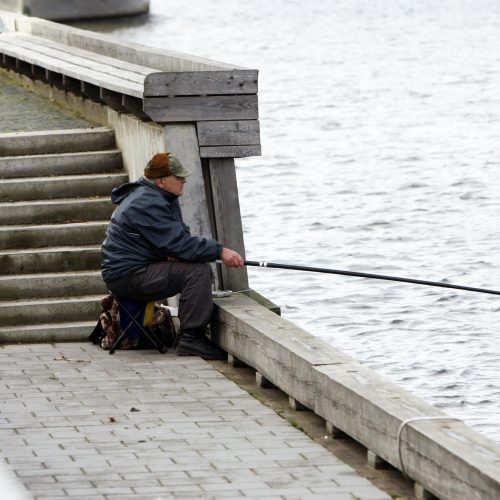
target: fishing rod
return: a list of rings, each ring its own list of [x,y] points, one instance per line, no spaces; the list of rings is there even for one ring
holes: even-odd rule
[[[243,263],[247,266],[265,267],[283,269],[332,274],[357,277],[393,281],[409,283],[430,286],[455,289],[488,294],[500,295],[499,291],[467,286],[457,285],[447,283],[407,278],[351,271],[340,270],[307,266],[282,264],[270,262],[250,261],[246,261]]]

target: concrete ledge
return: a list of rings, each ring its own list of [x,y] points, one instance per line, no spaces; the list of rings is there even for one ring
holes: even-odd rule
[[[250,289],[239,293],[241,293],[249,297],[256,302],[278,315],[281,315],[281,308],[270,300],[259,293],[256,290]]]
[[[0,185],[0,196],[3,200],[10,201],[23,201],[45,199],[55,199],[65,197],[79,197],[106,196],[116,187],[123,183],[128,181],[128,177],[124,174],[120,173],[104,173],[106,174],[71,175],[48,177],[32,177],[28,184],[24,178],[7,179],[3,179]]]
[[[42,323],[58,323],[69,322],[77,318],[81,321],[97,321],[102,309],[100,302],[101,295],[95,296],[85,296],[41,299],[39,300],[16,300],[0,301],[0,318],[2,325],[17,326],[31,324],[35,318]]]
[[[88,271],[99,269],[101,264],[101,257],[100,246],[79,246],[55,247],[6,251],[0,250],[0,276],[7,275],[11,276],[20,274],[49,273],[55,268],[60,272]]]
[[[472,499],[491,500],[500,498],[500,445],[490,440],[382,377],[378,374],[241,294],[235,294],[228,298],[216,299],[217,311],[214,336],[229,353],[254,368],[266,379],[334,425],[338,429],[353,437],[375,454],[404,472],[430,492],[443,500]],[[401,465],[399,444],[401,448]]]
[[[80,175],[108,173],[121,170],[122,162],[121,152],[117,150],[111,150],[109,151],[98,151],[55,154],[20,156],[14,156],[0,157],[0,177],[18,179],[22,177],[35,177],[61,175]]]
[[[63,199],[46,200],[43,202],[36,200],[21,202],[0,203],[0,224],[6,226],[13,225],[58,224],[76,222],[99,221],[108,220],[115,207],[112,203],[109,196],[106,197]],[[76,212],[78,218],[75,218],[75,210]]]
[[[307,407],[312,409],[316,405],[313,366],[334,363],[344,363],[352,359],[327,345],[303,330],[241,294],[234,294],[229,298],[215,300],[219,310],[217,326],[220,344],[228,351],[263,375],[268,380]]]
[[[62,323],[56,324],[52,323],[48,324],[24,325],[0,327],[0,344],[27,343],[42,343],[86,341],[96,324],[97,320],[90,322]]]
[[[67,153],[109,150],[115,148],[115,139],[114,132],[108,128],[102,127],[97,128],[44,131],[17,132],[0,134],[0,156],[37,155],[55,153]]]
[[[89,271],[78,271],[69,273],[43,273],[0,276],[0,300],[12,301],[19,300],[23,300],[27,297],[39,299],[58,297],[65,297],[89,295],[101,296],[107,294],[107,288],[102,280],[100,271],[94,270]]]

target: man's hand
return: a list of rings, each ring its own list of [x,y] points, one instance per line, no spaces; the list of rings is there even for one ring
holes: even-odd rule
[[[236,252],[230,249],[224,247],[221,253],[220,258],[224,264],[228,267],[243,267],[244,262],[241,256]]]

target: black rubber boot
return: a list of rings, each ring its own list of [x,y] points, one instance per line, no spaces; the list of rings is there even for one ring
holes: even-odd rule
[[[204,329],[189,329],[181,332],[180,338],[176,350],[176,354],[180,356],[199,356],[206,360],[223,360],[227,359],[227,353],[222,349],[212,342],[206,337]]]

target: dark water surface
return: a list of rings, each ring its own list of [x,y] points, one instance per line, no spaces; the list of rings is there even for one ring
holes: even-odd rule
[[[493,0],[394,1],[370,0],[307,1],[151,0],[151,15],[114,24],[102,23],[84,27],[104,31],[124,40],[185,52],[260,70],[259,93],[263,156],[236,162],[248,260],[264,260],[404,276],[500,290],[499,214],[500,200],[500,2]],[[367,364],[395,382],[493,438],[500,441],[500,354],[499,339],[500,297],[354,278],[250,268],[251,285],[283,307],[283,316]]]

